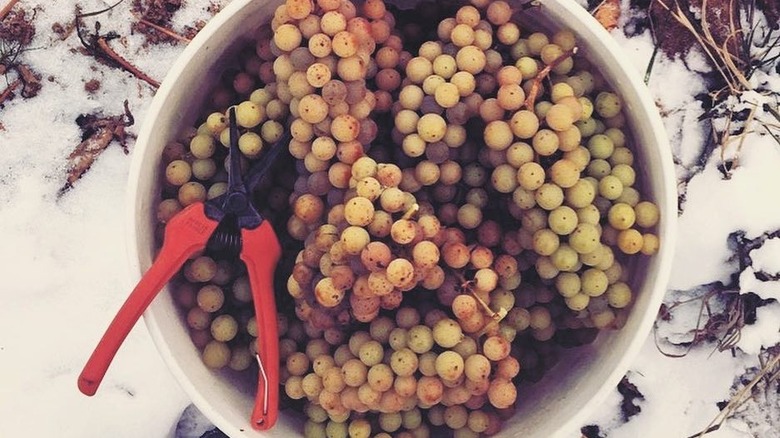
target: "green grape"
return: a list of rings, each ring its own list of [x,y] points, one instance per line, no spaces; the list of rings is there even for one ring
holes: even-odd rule
[[[460,342],[463,336],[460,325],[454,320],[447,318],[438,321],[434,326],[432,332],[434,340],[439,346],[446,348],[452,348]]]
[[[551,211],[548,217],[548,225],[552,231],[559,235],[568,235],[573,232],[577,224],[578,218],[576,212],[571,207],[565,206],[560,206]]]
[[[616,94],[608,92],[602,92],[597,95],[595,102],[595,110],[602,118],[609,118],[617,116],[620,113],[622,105],[620,98]]]
[[[608,286],[608,279],[603,270],[592,268],[584,271],[581,276],[582,288],[582,292],[589,296],[594,297],[599,296],[605,292]]]
[[[407,348],[403,348],[396,351],[392,352],[390,359],[390,367],[396,375],[403,377],[412,376],[418,368],[419,362],[417,355],[411,350]]]
[[[594,224],[586,222],[578,223],[578,224],[569,236],[568,243],[570,247],[580,254],[587,254],[596,250],[600,244],[600,235],[599,228]]]

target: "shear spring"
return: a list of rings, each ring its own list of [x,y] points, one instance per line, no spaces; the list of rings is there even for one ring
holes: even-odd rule
[[[262,360],[258,354],[256,354],[256,358],[258,363],[260,375],[262,378],[264,383],[263,404],[263,413],[264,417],[256,421],[258,424],[262,424],[264,421],[268,413],[269,395],[269,384],[266,372]]]
[[[242,240],[240,235],[234,231],[223,229],[218,229],[212,236],[208,243],[208,248],[218,253],[229,255],[237,255],[240,253]]]

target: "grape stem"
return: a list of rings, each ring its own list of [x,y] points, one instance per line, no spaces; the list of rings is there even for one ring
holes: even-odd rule
[[[419,204],[415,203],[406,211],[402,217],[403,220],[407,220],[411,219],[412,216],[418,212],[420,208]]]
[[[477,293],[470,289],[469,292],[477,301],[480,304],[491,319],[491,321],[487,324],[483,328],[477,335],[477,337],[480,337],[486,333],[490,329],[495,325],[499,324],[503,319],[507,316],[508,312],[504,307],[499,308],[498,312],[494,312]]]
[[[578,47],[573,47],[572,49],[568,50],[562,54],[538,73],[534,79],[524,104],[524,106],[530,110],[534,109],[535,101],[540,89],[542,81],[550,74],[552,70],[565,60],[575,55],[578,51]]]

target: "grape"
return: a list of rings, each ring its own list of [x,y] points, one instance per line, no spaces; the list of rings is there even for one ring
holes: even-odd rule
[[[387,365],[380,363],[369,368],[367,376],[367,382],[371,388],[379,392],[384,392],[391,388],[393,383],[393,370]]]
[[[390,360],[390,367],[397,376],[404,377],[409,377],[413,375],[417,369],[419,364],[418,357],[413,351],[408,348],[402,348],[392,352]]]
[[[492,361],[498,361],[508,356],[510,351],[510,344],[506,339],[500,336],[490,336],[485,341],[483,345],[483,351],[485,356]]]
[[[615,147],[611,138],[603,134],[596,134],[591,137],[588,142],[588,148],[593,158],[600,159],[608,159],[612,154]]]
[[[372,429],[369,421],[365,419],[360,418],[350,421],[348,428],[348,434],[350,438],[370,438]]]
[[[444,423],[451,429],[459,429],[465,426],[468,421],[468,412],[464,406],[458,405],[448,406],[444,411]]]
[[[379,425],[381,429],[387,432],[394,432],[398,430],[401,426],[402,422],[402,417],[400,413],[379,413]]]
[[[659,219],[659,211],[657,206],[650,202],[644,201],[637,204],[634,209],[636,217],[636,224],[641,227],[646,228],[650,228],[656,225]]]
[[[444,388],[440,379],[436,377],[423,376],[418,380],[417,391],[417,396],[421,403],[422,403],[426,406],[432,406],[438,403],[442,397]]]
[[[578,220],[576,212],[571,208],[567,206],[560,206],[551,211],[548,217],[548,225],[552,231],[559,235],[569,235],[574,231],[577,225],[577,220]]]
[[[538,163],[532,162],[526,162],[518,169],[517,176],[517,180],[520,186],[521,187],[527,190],[535,190],[540,188],[544,184],[545,176],[544,169]]]
[[[450,348],[456,346],[461,341],[463,336],[460,325],[455,321],[446,317],[436,323],[433,328],[433,336],[436,343],[440,346],[446,348]]]
[[[438,247],[433,242],[427,241],[421,241],[415,245],[412,251],[412,256],[415,265],[424,269],[431,268],[437,264],[440,258],[440,252]]]
[[[563,202],[563,192],[560,187],[551,183],[544,183],[536,190],[535,199],[536,203],[542,208],[546,210],[552,210],[558,208]]]
[[[167,166],[165,172],[165,176],[168,183],[176,186],[180,186],[188,182],[192,175],[192,170],[190,164],[183,160],[173,160]]]
[[[620,98],[616,94],[608,92],[602,92],[597,95],[595,102],[595,110],[601,117],[608,118],[617,116],[620,112],[622,106]]]
[[[359,387],[367,380],[368,367],[360,359],[352,358],[345,361],[340,370],[344,383],[350,387]]]
[[[466,358],[464,365],[464,373],[468,379],[475,382],[487,379],[490,374],[490,362],[487,357],[480,354],[474,354]]]
[[[609,305],[615,308],[621,308],[626,307],[632,298],[632,292],[629,286],[626,283],[618,282],[613,284],[608,288],[606,293]]]
[[[363,363],[367,366],[370,367],[377,364],[381,362],[384,352],[382,345],[376,341],[372,340],[365,343],[359,348],[358,352],[358,356]]]
[[[605,273],[598,269],[592,268],[584,271],[581,276],[582,284],[582,292],[592,297],[598,296],[602,294],[606,291],[608,284],[608,279]]]
[[[507,379],[501,378],[497,378],[491,382],[488,392],[488,397],[491,404],[498,409],[504,409],[509,407],[515,402],[517,395],[517,389],[513,383]]]
[[[658,251],[660,246],[660,242],[658,236],[648,233],[642,234],[642,240],[643,244],[641,249],[641,253],[645,255],[653,255]]]
[[[599,182],[598,187],[598,191],[600,195],[609,200],[613,200],[617,199],[621,195],[623,191],[623,187],[622,182],[618,178],[613,175],[607,175],[602,178]]]
[[[635,254],[643,248],[644,243],[642,234],[635,229],[627,229],[619,232],[617,239],[617,247],[625,254]]]
[[[212,336],[216,341],[225,342],[231,341],[238,333],[238,322],[230,315],[224,314],[216,317],[211,323],[210,329]]]
[[[224,302],[224,293],[222,289],[215,285],[206,285],[197,292],[197,303],[200,308],[207,312],[215,312],[221,308]]]
[[[341,392],[345,388],[346,384],[345,378],[341,370],[335,367],[333,367],[324,371],[322,378],[322,385],[325,391],[328,391],[336,394]]]
[[[382,344],[386,344],[388,342],[390,334],[395,327],[394,321],[390,318],[386,317],[380,317],[372,321],[369,328],[371,338],[378,341]]]
[[[183,184],[179,189],[177,199],[182,206],[186,206],[198,202],[203,202],[206,198],[206,188],[200,183],[191,181]]]
[[[400,288],[404,288],[414,281],[414,275],[415,271],[412,263],[405,259],[399,258],[391,261],[388,265],[386,271],[387,278],[393,286]]]
[[[610,225],[617,230],[626,230],[633,226],[636,219],[636,215],[634,210],[630,205],[623,203],[615,203],[610,209],[608,213],[608,220]]]
[[[576,163],[570,160],[563,158],[563,159],[556,161],[552,166],[550,170],[551,180],[557,185],[562,188],[567,188],[572,187],[579,181],[580,173]]]
[[[397,310],[396,315],[396,323],[400,328],[408,329],[414,326],[419,324],[420,320],[420,315],[418,311],[414,308],[410,307],[404,307]]]
[[[417,325],[410,328],[408,332],[409,339],[408,340],[408,347],[417,354],[422,354],[428,351],[433,347],[434,341],[433,335],[431,329],[422,325]]]
[[[363,249],[367,246],[370,241],[369,233],[363,228],[355,226],[350,226],[343,230],[340,239],[345,251],[349,254],[354,255],[360,254]]]
[[[367,226],[372,222],[374,215],[374,207],[372,202],[368,198],[357,196],[345,203],[344,212],[344,217],[350,225],[359,226]]]
[[[599,245],[599,232],[597,227],[589,223],[579,223],[569,235],[568,242],[572,249],[581,254],[585,254],[593,252]]]
[[[212,341],[208,342],[204,348],[202,354],[202,359],[205,365],[210,368],[215,369],[223,368],[229,364],[231,355],[231,351],[227,344],[213,339]]]
[[[482,212],[479,208],[472,204],[465,204],[458,209],[457,217],[458,221],[461,226],[467,229],[473,229],[477,227],[482,221]]]
[[[345,295],[345,291],[336,287],[332,278],[328,277],[324,277],[315,285],[314,292],[318,303],[326,307],[335,307],[342,301]]]

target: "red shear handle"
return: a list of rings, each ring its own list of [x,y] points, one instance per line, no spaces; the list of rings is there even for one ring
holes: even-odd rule
[[[251,419],[253,427],[259,430],[267,430],[273,427],[278,417],[279,401],[279,345],[277,321],[277,312],[273,288],[274,273],[281,254],[281,248],[274,230],[268,221],[264,221],[258,228],[251,230],[242,229],[242,248],[241,258],[246,264],[253,296],[258,332],[257,350],[259,354],[259,365],[260,369],[255,404]]]
[[[112,360],[128,334],[145,310],[162,288],[174,275],[191,255],[205,248],[206,244],[218,224],[204,215],[204,204],[197,203],[189,206],[172,218],[166,227],[163,245],[152,266],[144,275],[118,312],[90,357],[78,379],[78,388],[84,394],[90,396],[95,394]]]

